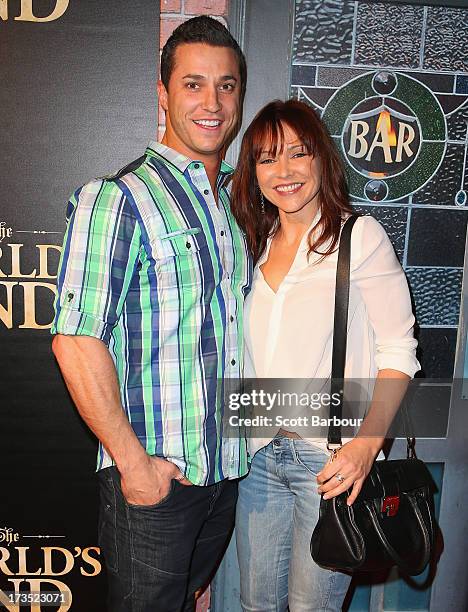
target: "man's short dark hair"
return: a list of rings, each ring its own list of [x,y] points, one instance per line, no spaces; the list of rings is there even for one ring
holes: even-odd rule
[[[178,26],[173,32],[167,41],[163,48],[161,58],[161,79],[167,91],[169,80],[174,68],[175,58],[175,51],[179,45],[189,43],[202,43],[216,47],[224,47],[231,48],[235,53],[238,59],[239,71],[241,82],[241,100],[243,100],[246,85],[247,73],[245,57],[237,42],[223,24],[213,18],[206,16],[199,16],[190,19]]]

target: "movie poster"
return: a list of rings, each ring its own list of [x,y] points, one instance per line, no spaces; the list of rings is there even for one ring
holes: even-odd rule
[[[0,610],[103,612],[105,591],[103,563],[97,540],[97,484],[93,475],[95,463],[95,442],[76,413],[51,352],[51,327],[57,270],[65,225],[66,202],[71,193],[87,180],[116,171],[143,153],[148,141],[156,136],[159,29],[159,2],[144,0],[98,2],[91,0],[0,0],[0,130],[1,138],[0,199]]]

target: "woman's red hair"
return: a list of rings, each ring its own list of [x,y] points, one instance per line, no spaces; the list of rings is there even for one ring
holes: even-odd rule
[[[260,191],[256,177],[256,165],[266,147],[274,155],[284,147],[284,124],[293,130],[309,154],[319,158],[321,167],[321,186],[318,195],[320,218],[308,235],[309,253],[314,252],[324,257],[335,251],[339,238],[342,218],[353,212],[349,203],[346,182],[342,163],[336,148],[323,123],[312,108],[297,100],[281,101],[277,100],[268,104],[260,110],[246,131],[243,138],[237,168],[234,176],[232,192],[232,207],[233,213],[241,229],[245,232],[248,244],[256,262],[264,251],[268,237],[277,230],[278,208],[265,199],[264,214],[262,212]],[[318,250],[327,244],[324,253]]]

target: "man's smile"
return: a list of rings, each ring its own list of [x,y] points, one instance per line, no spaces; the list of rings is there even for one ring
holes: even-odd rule
[[[194,123],[198,126],[202,128],[202,129],[213,130],[217,129],[222,123],[222,121],[218,119],[200,119],[198,120],[193,120]]]

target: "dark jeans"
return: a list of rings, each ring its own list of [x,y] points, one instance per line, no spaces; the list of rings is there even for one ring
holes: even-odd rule
[[[129,505],[121,492],[119,474],[115,466],[99,471],[101,502],[99,529],[99,543],[107,566],[108,584],[108,612],[191,612],[195,610],[194,593],[209,581],[223,554],[232,532],[237,496],[237,481],[226,480],[211,486],[186,486],[172,479],[170,493],[157,504],[150,506]]]

